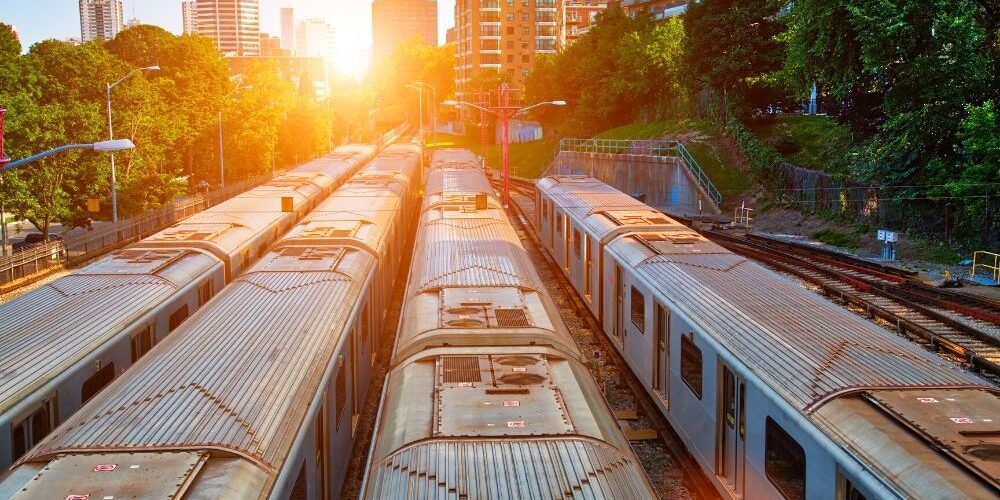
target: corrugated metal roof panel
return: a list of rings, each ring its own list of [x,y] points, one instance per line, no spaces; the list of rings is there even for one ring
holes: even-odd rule
[[[360,296],[362,284],[374,261],[367,253],[350,251],[333,270],[305,272],[260,272],[260,265],[226,289],[213,302],[174,332],[156,352],[156,356],[142,360],[141,369],[129,370],[56,431],[29,455],[28,461],[72,450],[137,450],[191,448],[222,448],[244,456],[274,472],[292,445],[308,406],[301,403],[312,399]]]
[[[0,412],[8,411],[25,397],[60,375],[65,369],[85,357],[176,292],[177,285],[159,276],[140,274],[131,275],[79,274],[64,277],[6,304],[0,305]],[[203,273],[215,262],[201,254],[192,254],[175,262],[173,266],[191,266]]]
[[[481,211],[465,217],[436,216],[432,213],[425,214],[421,226],[422,230],[415,251],[413,272],[414,294],[428,289],[457,286],[466,287],[520,287],[538,290],[543,289],[516,233],[501,213],[494,211]]]
[[[402,449],[375,465],[368,479],[364,496],[368,498],[401,498],[420,499],[443,498],[496,499],[563,499],[567,498],[620,499],[650,498],[641,467],[629,457],[607,444],[583,438],[529,439],[511,440],[498,439],[484,440],[435,440],[425,441]]]
[[[673,304],[703,332],[714,337],[765,380],[788,401],[807,413],[829,398],[848,391],[870,388],[986,386],[982,380],[933,356],[905,340],[836,305],[756,263],[730,253],[714,243],[698,244],[703,254],[648,256],[648,250],[633,238],[620,238],[610,246],[617,254],[626,256],[638,274],[656,289],[662,300]]]

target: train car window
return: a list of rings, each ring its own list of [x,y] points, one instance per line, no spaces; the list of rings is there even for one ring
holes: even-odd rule
[[[199,302],[199,307],[204,305],[212,298],[213,294],[212,280],[210,279],[199,286],[198,296]]]
[[[174,330],[188,317],[189,313],[187,304],[183,304],[180,308],[170,315],[169,319],[168,328],[168,332],[172,332]]]
[[[787,500],[804,500],[806,496],[806,460],[804,449],[773,420],[769,416],[766,420],[765,435],[765,471],[769,480],[781,493]]]
[[[746,395],[746,384],[742,382],[739,385],[739,407],[738,416],[739,422],[738,433],[741,440],[745,439],[746,429],[745,421]]]
[[[84,382],[81,392],[81,397],[82,403],[86,403],[100,391],[114,380],[115,376],[115,370],[114,363],[109,363],[100,369]]]
[[[338,361],[338,368],[335,386],[336,390],[335,415],[336,429],[339,431],[343,413],[346,403],[346,368],[344,360],[344,356],[339,356]]]
[[[12,443],[13,461],[18,460],[30,449],[47,436],[54,426],[56,408],[53,400],[49,400],[36,409],[31,415],[12,425]]]
[[[631,320],[633,324],[638,330],[639,332],[644,334],[645,330],[645,299],[643,294],[635,287],[631,287]]]
[[[579,230],[573,229],[573,240],[572,242],[574,254],[577,258],[581,258],[581,235]]]
[[[133,364],[150,350],[155,343],[155,340],[152,323],[138,332],[132,335],[130,339],[131,353],[131,361]]]
[[[703,380],[702,367],[702,355],[701,351],[688,336],[681,336],[681,357],[680,364],[681,378],[685,383],[694,393],[698,399],[702,399],[702,384]]]
[[[723,369],[723,394],[724,416],[725,425],[731,429],[735,427],[736,423],[736,389],[735,378],[732,372],[727,369]]]
[[[840,498],[847,500],[867,500],[867,496],[855,487],[849,478],[843,477],[843,494]]]

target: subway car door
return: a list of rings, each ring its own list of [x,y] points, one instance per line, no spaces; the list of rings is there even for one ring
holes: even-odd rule
[[[717,474],[737,497],[743,497],[745,485],[745,439],[746,435],[745,416],[745,381],[740,378],[725,364],[720,363],[722,373],[720,378],[722,386],[719,392],[722,396],[718,405],[717,462]]]

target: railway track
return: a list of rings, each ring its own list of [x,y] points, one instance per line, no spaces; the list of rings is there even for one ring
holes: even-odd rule
[[[511,186],[512,219],[530,253],[536,257],[536,265],[547,267],[539,273],[552,277],[546,282],[558,286],[558,290],[549,288],[553,298],[564,297],[570,304],[572,318],[563,316],[568,320],[580,321],[587,335],[573,333],[582,351],[588,352],[588,344],[593,344],[595,356],[591,369],[601,386],[606,388],[608,378],[617,376],[616,387],[605,390],[605,396],[615,409],[619,409],[623,400],[627,404],[634,404],[636,417],[641,419],[641,425],[647,425],[657,432],[657,441],[670,455],[668,464],[652,463],[642,459],[645,454],[636,449],[659,494],[665,498],[680,498],[684,492],[695,498],[719,498],[718,493],[704,475],[699,465],[690,455],[677,434],[659,411],[625,361],[605,336],[598,322],[576,294],[558,267],[537,240],[537,234],[531,222],[534,217],[534,185],[530,182],[512,179]],[[626,430],[636,425],[634,417],[620,418],[625,412],[615,412],[620,426]],[[633,442],[633,448],[643,447],[642,442]],[[679,469],[680,475],[670,471],[662,469]],[[655,450],[651,455],[661,455],[663,451]],[[684,488],[677,488],[676,483],[682,483]]]
[[[795,276],[819,288],[828,295],[862,310],[895,327],[898,332],[951,360],[982,374],[996,383],[1000,383],[1000,319],[997,308],[991,301],[940,290],[915,282],[914,277],[906,272],[825,252],[802,249],[793,244],[778,242],[757,236],[736,235],[714,230],[703,232],[706,236],[732,251],[759,261],[775,269]]]

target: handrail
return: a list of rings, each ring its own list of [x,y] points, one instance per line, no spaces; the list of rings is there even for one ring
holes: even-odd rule
[[[561,139],[559,152],[572,152],[667,157],[672,157],[681,159],[691,173],[713,201],[718,205],[722,203],[722,195],[697,161],[682,142],[674,140],[633,140],[611,139],[569,139]]]
[[[986,270],[986,276],[996,282],[1000,282],[1000,254],[986,251],[978,251],[974,253],[973,264],[971,271],[970,278],[974,278],[980,274],[976,271],[980,268]],[[983,263],[979,263],[981,255],[985,261],[991,258],[992,264]]]

